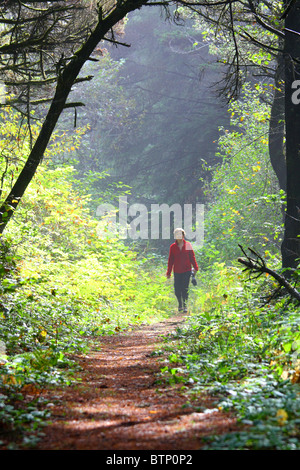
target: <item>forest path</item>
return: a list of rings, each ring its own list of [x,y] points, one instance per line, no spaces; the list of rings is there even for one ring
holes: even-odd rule
[[[182,407],[190,400],[182,389],[182,384],[172,385],[157,382],[158,374],[164,365],[160,357],[150,354],[159,347],[163,341],[162,336],[166,336],[185,320],[183,316],[173,316],[160,323],[138,327],[116,335],[99,337],[100,351],[91,351],[88,356],[81,356],[77,359],[82,368],[80,375],[82,383],[62,389],[51,391],[49,398],[58,400],[52,409],[51,423],[42,431],[46,434],[43,439],[37,446],[38,450],[199,450],[204,444],[203,437],[232,431],[237,427],[235,418],[218,410],[208,413],[198,412],[196,407],[213,408],[213,400],[209,397],[200,397],[192,401],[193,407]]]

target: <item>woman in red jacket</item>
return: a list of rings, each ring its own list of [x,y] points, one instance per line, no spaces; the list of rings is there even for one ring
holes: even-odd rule
[[[196,261],[194,252],[191,243],[185,240],[185,231],[181,228],[174,229],[175,242],[170,247],[167,272],[167,278],[170,278],[172,270],[173,268],[174,276],[174,289],[178,302],[178,307],[180,313],[182,311],[187,312],[188,289],[192,268],[193,267],[196,273],[198,270],[198,265]]]

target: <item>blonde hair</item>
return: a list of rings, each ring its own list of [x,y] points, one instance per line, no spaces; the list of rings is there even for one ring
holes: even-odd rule
[[[185,233],[184,229],[180,228],[176,228],[174,231],[174,238],[179,238],[178,236],[179,234],[184,236],[185,238]]]

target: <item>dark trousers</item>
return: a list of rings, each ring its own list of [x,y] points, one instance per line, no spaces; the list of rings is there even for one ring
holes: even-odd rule
[[[179,308],[181,308],[185,306],[187,302],[188,298],[188,293],[189,283],[191,274],[191,270],[187,272],[181,273],[174,273],[174,284],[175,296],[177,297]]]

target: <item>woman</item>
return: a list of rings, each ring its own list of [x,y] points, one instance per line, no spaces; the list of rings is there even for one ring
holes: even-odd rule
[[[170,247],[167,272],[167,278],[171,277],[172,268],[174,273],[174,288],[178,303],[178,308],[179,312],[187,312],[188,289],[192,268],[193,267],[196,273],[198,270],[198,265],[196,261],[194,252],[191,243],[185,240],[185,231],[181,228],[174,229],[175,242]]]

